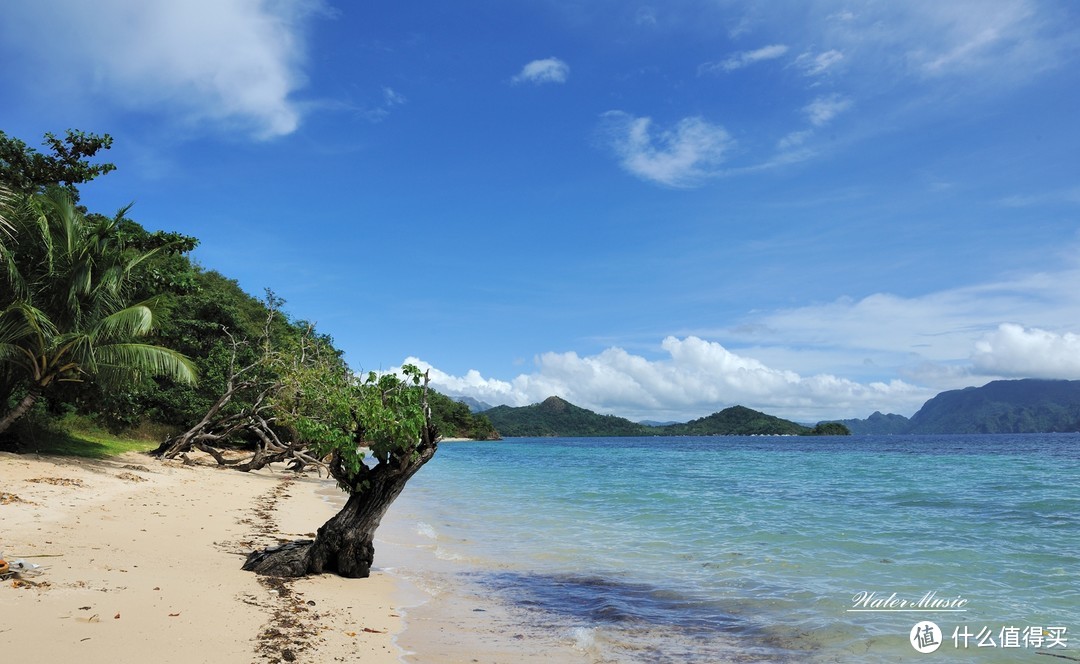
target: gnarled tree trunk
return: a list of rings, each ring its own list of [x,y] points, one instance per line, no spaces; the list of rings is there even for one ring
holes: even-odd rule
[[[36,384],[31,388],[27,394],[15,407],[0,420],[0,433],[6,431],[12,424],[26,413],[33,405],[41,393],[43,388]]]
[[[435,453],[437,445],[437,433],[430,427],[418,447],[394,456],[386,463],[380,463],[362,473],[363,479],[354,486],[344,507],[318,530],[315,540],[299,540],[250,554],[242,569],[268,576],[295,577],[328,572],[351,578],[365,578],[369,576],[374,557],[374,534],[388,508],[400,494],[408,481]]]

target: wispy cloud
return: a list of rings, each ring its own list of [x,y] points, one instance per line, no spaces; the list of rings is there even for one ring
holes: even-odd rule
[[[699,66],[698,74],[735,71],[758,62],[779,58],[789,51],[789,46],[781,44],[774,44],[750,51],[746,51],[734,54],[722,61],[705,63]]]
[[[570,70],[569,65],[561,59],[552,57],[544,59],[535,60],[528,63],[511,80],[514,84],[527,83],[538,84],[551,83],[565,83],[569,76]]]
[[[787,151],[802,146],[807,140],[813,136],[814,132],[811,130],[800,130],[791,132],[784,136],[777,144],[777,148],[782,151]]]
[[[8,39],[23,43],[25,56],[37,66],[41,77],[72,75],[69,80],[81,89],[70,91],[125,108],[173,114],[190,123],[207,123],[231,129],[241,128],[262,139],[291,133],[300,125],[302,113],[292,95],[304,85],[304,29],[307,19],[323,5],[315,0],[282,0],[268,4],[246,0],[193,0],[182,2],[142,2],[131,0],[106,0],[89,4],[77,0],[43,0],[0,10],[0,22],[19,29],[7,31]],[[46,50],[39,46],[42,34],[53,35]]]
[[[1080,186],[1065,189],[1031,194],[1018,194],[999,199],[998,204],[1008,207],[1018,208],[1052,204],[1080,204]]]
[[[602,115],[608,141],[624,169],[640,178],[672,187],[689,187],[699,183],[703,179],[717,174],[726,154],[734,144],[734,140],[722,126],[712,124],[699,117],[683,118],[671,129],[654,132],[651,118],[634,116],[620,111],[612,111]]]
[[[803,70],[806,75],[811,76],[817,76],[825,73],[831,68],[843,60],[845,56],[839,51],[834,49],[815,54],[807,52],[798,56],[795,61],[795,65]]]
[[[382,88],[382,96],[381,103],[374,107],[367,107],[360,110],[361,115],[370,121],[376,123],[381,122],[387,118],[395,107],[403,105],[408,101],[406,97],[400,93],[389,87]]]
[[[837,116],[850,108],[852,104],[851,100],[838,94],[832,94],[815,98],[812,102],[803,108],[803,110],[811,124],[819,128],[829,123]]]

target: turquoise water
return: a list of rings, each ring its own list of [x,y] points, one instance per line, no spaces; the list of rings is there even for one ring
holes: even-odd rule
[[[512,607],[516,617],[581,654],[581,661],[837,661],[906,661],[929,656],[935,661],[1052,661],[1036,654],[1056,654],[1080,661],[1080,435],[1024,435],[1016,436],[912,436],[820,438],[758,437],[566,439],[511,439],[503,442],[447,443],[409,484],[387,521],[411,529],[448,581],[493,604]],[[1021,641],[1018,648],[1005,648],[1001,640],[1031,627],[1064,627],[1065,648]],[[942,629],[941,646],[933,655],[918,654],[909,641],[909,630],[921,620],[932,620]],[[854,612],[853,608],[883,608],[855,602],[860,592],[908,602],[904,611]],[[908,610],[928,593],[949,601],[953,611]],[[995,645],[977,646],[979,632],[989,633]]]

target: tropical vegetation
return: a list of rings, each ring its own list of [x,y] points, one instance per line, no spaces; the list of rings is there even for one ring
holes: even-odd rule
[[[203,451],[222,465],[248,472],[274,462],[288,462],[295,471],[313,467],[332,476],[350,497],[344,509],[320,529],[318,537],[281,550],[254,553],[248,567],[261,573],[288,576],[331,571],[348,576],[367,576],[373,556],[372,538],[384,512],[414,473],[433,456],[441,436],[497,437],[487,419],[428,389],[426,375],[409,365],[396,374],[354,375],[331,338],[306,321],[291,319],[283,310],[284,302],[269,291],[259,300],[242,291],[234,280],[200,266],[189,257],[198,240],[179,233],[147,230],[129,217],[129,207],[107,217],[81,207],[78,186],[113,170],[115,165],[90,161],[111,146],[112,137],[69,131],[63,140],[47,133],[43,154],[0,131],[0,446],[17,448],[25,438],[61,440],[60,446],[92,445],[102,450],[123,448],[107,437],[65,435],[55,424],[74,421],[115,431],[148,428],[164,436],[155,453],[170,458]]]

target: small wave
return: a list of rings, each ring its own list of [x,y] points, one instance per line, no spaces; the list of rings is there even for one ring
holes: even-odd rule
[[[464,560],[464,557],[456,553],[447,550],[440,546],[436,546],[434,553],[437,559],[448,561],[457,561]]]
[[[568,630],[567,637],[572,640],[575,649],[589,653],[594,653],[597,649],[597,642],[595,634],[597,628],[585,627],[576,627]]]
[[[416,523],[415,529],[418,534],[429,539],[435,540],[438,539],[438,535],[434,527],[427,523],[422,521]]]

